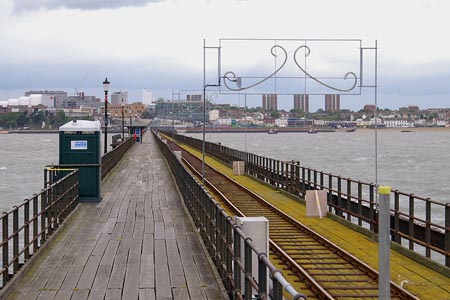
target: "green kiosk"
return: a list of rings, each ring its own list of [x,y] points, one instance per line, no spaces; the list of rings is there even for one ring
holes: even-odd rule
[[[65,124],[59,128],[59,167],[74,168],[79,168],[79,198],[80,202],[98,202],[101,200],[100,193],[101,171],[101,125],[99,121],[74,120]]]

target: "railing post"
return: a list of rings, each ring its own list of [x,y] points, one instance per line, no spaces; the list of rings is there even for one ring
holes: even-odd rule
[[[303,197],[305,197],[307,188],[306,187],[306,182],[305,169],[304,167],[300,168],[302,169],[302,177],[301,182],[302,180],[302,185]]]
[[[260,253],[258,257],[258,285],[259,289],[258,294],[259,299],[263,298],[268,299],[267,294],[267,268],[263,260],[263,257],[267,257],[266,253]]]
[[[281,284],[274,276],[273,279],[273,300],[282,300],[283,298],[283,289]]]
[[[338,209],[337,215],[341,217],[343,216],[343,211],[342,194],[342,180],[341,176],[338,176],[338,187],[337,185],[338,191],[338,205],[339,211]]]
[[[9,261],[9,239],[8,241],[9,229],[8,227],[9,223],[8,217],[9,217],[8,213],[4,212],[3,211],[2,218],[2,228],[3,232],[2,233],[3,245],[2,249],[3,271],[3,285],[4,287],[9,280],[9,269],[8,265]]]
[[[231,222],[232,218],[228,216],[225,221],[226,237],[226,243],[225,247],[226,255],[225,254],[226,262],[226,276],[227,282],[229,287],[228,290],[231,290],[232,285],[231,283],[233,272],[232,273],[233,264],[233,260],[232,253],[229,251],[232,251],[233,243],[232,230],[233,230]]]
[[[245,292],[244,299],[247,300],[252,300],[252,288],[251,281],[250,281],[252,277],[252,250],[249,244],[252,241],[251,238],[246,238],[244,241],[244,252],[245,258],[244,256],[245,263],[244,270],[245,274],[244,289],[244,294]]]
[[[13,274],[17,273],[19,269],[19,209],[16,205],[13,208]]]
[[[30,257],[30,223],[29,219],[30,213],[30,201],[29,199],[25,199],[24,212],[24,259],[25,261],[29,259]]]
[[[40,213],[41,221],[41,228],[40,232],[41,242],[40,244],[42,245],[46,240],[46,221],[48,213],[48,210],[46,209],[47,205],[47,199],[46,195],[50,194],[49,193],[49,189],[45,189],[41,194],[41,211],[40,209],[41,215]]]
[[[445,252],[446,250],[445,265],[448,267],[450,267],[450,203],[446,203],[445,208]]]
[[[351,215],[352,217],[351,211],[352,195],[352,191],[351,186],[352,182],[351,178],[347,178],[347,203],[346,201],[347,219],[349,221],[351,221]]]
[[[332,210],[332,206],[334,205],[333,200],[333,176],[330,174],[328,174],[328,195],[329,211],[331,214]],[[337,213],[337,208],[335,205],[335,213]]]
[[[234,277],[234,282],[233,299],[237,299],[237,292],[241,293],[241,270],[240,266],[241,258],[241,237],[237,232],[237,228],[241,228],[237,226],[234,226],[234,250],[234,265],[233,263],[234,271],[233,269]]]
[[[393,241],[401,245],[401,238],[399,234],[400,226],[400,221],[399,217],[400,217],[399,191],[395,189],[394,194],[394,230]]]
[[[414,240],[413,242],[414,234],[414,218],[415,210],[414,196],[415,195],[411,194],[409,196],[409,222],[408,226],[409,244],[409,248],[410,250],[414,250]]]
[[[430,247],[431,243],[431,204],[430,200],[432,199],[428,198],[426,200],[426,220],[425,229],[426,229],[425,233],[426,251],[426,257],[429,258],[431,257],[431,251]]]
[[[358,181],[358,225],[361,226],[362,226],[362,196],[362,185],[361,181]]]
[[[33,196],[33,254],[36,253],[37,250],[39,246],[38,243],[38,225],[39,227],[38,220],[38,196],[39,195],[35,194]]]
[[[369,202],[369,206],[370,210],[369,209],[370,219],[370,230],[376,233],[378,232],[378,226],[375,226],[376,221],[375,218],[375,203],[374,188],[375,188],[373,184],[370,184],[369,191],[369,198],[370,198]]]

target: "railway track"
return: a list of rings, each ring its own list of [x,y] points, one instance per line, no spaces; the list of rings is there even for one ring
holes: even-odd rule
[[[229,210],[239,216],[265,216],[269,221],[270,249],[272,253],[288,271],[290,275],[295,276],[300,289],[310,299],[378,299],[378,272],[357,258],[303,225],[275,207],[251,191],[205,164],[205,183]],[[197,176],[201,177],[202,162],[197,157],[175,144],[171,143],[174,150],[182,151],[182,157],[184,162]],[[391,281],[391,299],[418,299],[418,298]]]

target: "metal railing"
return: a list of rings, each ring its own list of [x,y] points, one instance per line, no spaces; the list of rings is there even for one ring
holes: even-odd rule
[[[2,213],[0,223],[2,235],[2,241],[0,244],[0,249],[2,260],[2,268],[0,273],[2,277],[2,288],[16,274],[26,261],[28,261],[46,241],[73,210],[78,203],[78,170],[73,169],[69,171],[66,168],[64,171],[69,173],[63,177],[54,181],[51,180],[46,183],[46,187],[38,194],[34,194],[31,199],[25,199],[20,205],[14,206],[11,210]],[[55,178],[53,173],[46,175],[46,178]],[[45,172],[54,172],[54,169],[49,169]]]
[[[114,167],[121,159],[124,155],[134,143],[134,139],[130,137],[120,144],[118,146],[101,157],[101,174],[103,180],[106,176]]]
[[[19,270],[37,251],[47,240],[75,208],[79,201],[79,170],[66,166],[47,166],[44,170],[44,189],[38,194],[34,194],[31,199],[25,199],[20,205],[14,206],[11,210],[2,213],[1,218],[0,226],[2,234],[2,240],[0,244],[0,251],[2,259],[2,268],[0,274],[2,281],[1,287],[3,288]],[[129,138],[114,149],[106,154],[101,158],[102,164],[102,179],[110,172],[134,143],[133,139]]]
[[[376,201],[376,184],[363,182],[302,166],[299,161],[282,161],[230,148],[229,147],[205,141],[205,149],[207,153],[231,166],[233,161],[245,161],[245,173],[266,183],[299,197],[304,198],[307,190],[321,189],[328,191],[328,208],[330,213],[367,229],[375,233],[378,233],[378,211]],[[443,203],[397,190],[391,190],[391,198],[394,202],[390,212],[391,232],[391,240],[397,244],[445,266],[450,268],[450,203]],[[174,134],[175,139],[201,151],[202,147],[202,140],[182,135]]]
[[[287,281],[282,274],[270,261],[267,254],[258,250],[250,237],[246,236],[240,228],[213,197],[192,174],[187,171],[165,143],[155,134],[155,138],[161,151],[165,157],[175,178],[185,203],[197,227],[213,260],[231,299],[251,299],[254,294],[258,295],[258,299],[269,299],[269,293],[273,300],[283,300],[283,289],[292,296],[292,299],[307,299],[304,295],[296,291]],[[256,257],[258,261],[258,278],[253,278],[252,261],[252,257]],[[270,277],[271,289],[267,290],[266,284],[258,284],[267,282]],[[244,285],[240,284],[243,279]]]

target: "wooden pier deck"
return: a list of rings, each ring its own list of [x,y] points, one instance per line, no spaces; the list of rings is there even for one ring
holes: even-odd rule
[[[6,299],[52,299],[57,300],[132,299],[164,300],[168,299],[199,300],[226,299],[223,288],[218,281],[200,242],[197,234],[182,204],[171,175],[150,134],[146,134],[142,144],[136,144],[126,155],[116,168],[102,184],[103,201],[97,204],[80,204],[67,223],[63,226],[44,252],[36,259],[29,271],[18,276],[13,282],[12,291]]]

